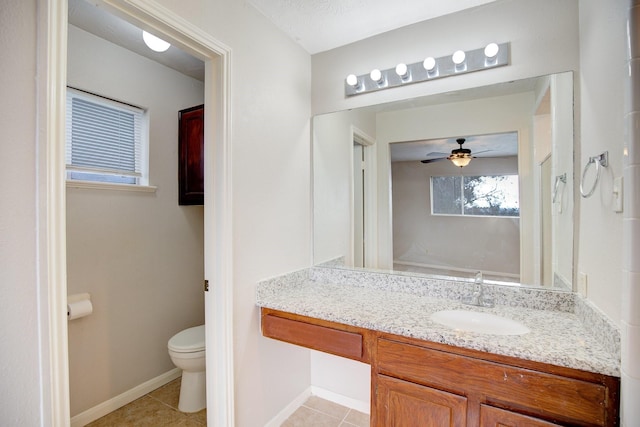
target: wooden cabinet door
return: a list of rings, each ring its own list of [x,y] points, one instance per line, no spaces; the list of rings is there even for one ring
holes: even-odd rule
[[[179,205],[204,205],[204,106],[202,105],[179,111]]]
[[[376,397],[376,422],[378,427],[462,427],[466,426],[467,401],[465,397],[424,386],[382,375],[378,375],[376,379],[377,383]]]
[[[560,425],[513,412],[485,405],[481,405],[480,416],[480,427],[556,427]]]

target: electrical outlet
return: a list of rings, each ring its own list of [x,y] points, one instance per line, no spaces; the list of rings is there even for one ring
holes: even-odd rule
[[[577,292],[584,297],[588,296],[587,295],[587,274],[583,272],[579,272],[578,277],[578,286]]]

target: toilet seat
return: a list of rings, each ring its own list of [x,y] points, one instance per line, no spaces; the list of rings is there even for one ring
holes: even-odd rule
[[[190,353],[199,352],[205,350],[205,325],[198,326],[186,329],[174,335],[168,342],[168,350],[178,353]]]

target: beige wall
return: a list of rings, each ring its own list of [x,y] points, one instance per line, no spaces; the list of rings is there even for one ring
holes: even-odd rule
[[[534,230],[533,225],[533,206],[531,202],[534,187],[531,177],[531,164],[528,152],[532,149],[530,139],[531,116],[534,106],[534,97],[532,92],[461,102],[453,102],[406,110],[378,114],[377,127],[378,141],[377,145],[378,161],[377,169],[380,177],[390,176],[389,144],[401,141],[411,141],[465,135],[518,132],[518,170],[521,182],[519,233],[521,242],[520,247],[525,257],[532,251]],[[379,256],[381,266],[391,268],[394,254],[390,253],[395,244],[394,240],[395,236],[391,233],[395,212],[390,216],[395,207],[391,205],[389,183],[381,178],[378,182]],[[527,268],[520,272],[522,283],[534,283]],[[520,265],[531,265],[530,255],[526,263],[516,262]]]
[[[71,415],[75,415],[174,368],[166,349],[167,340],[180,330],[204,323],[204,300],[202,290],[204,275],[203,206],[178,206],[178,110],[204,103],[204,84],[70,25],[68,44],[68,82],[70,86],[145,108],[149,118],[149,184],[158,187],[155,193],[67,188],[67,254],[68,294],[90,292],[95,313],[88,317],[69,322],[69,348]]]
[[[309,266],[311,258],[310,221],[310,56],[246,3],[228,0],[181,2],[162,0],[160,4],[231,48],[230,98],[233,202],[234,348],[236,416],[237,427],[263,425],[310,385],[309,352],[260,337],[258,310],[255,306],[255,285],[259,280]],[[46,199],[45,140],[36,126],[46,110],[44,102],[37,100],[36,48],[37,22],[38,0],[10,1],[0,9],[1,20],[0,40],[5,56],[0,68],[2,89],[3,133],[12,144],[2,143],[2,200],[8,200],[0,208],[2,276],[2,346],[13,350],[1,354],[2,420],[18,426],[50,425],[51,401],[48,393],[50,377],[49,367],[50,349],[47,313],[49,298],[45,276],[38,278],[36,269],[42,261],[42,271],[46,273],[46,232],[43,209],[48,207]],[[41,35],[47,35],[44,16],[40,16]],[[46,46],[41,45],[42,65],[46,65]]]
[[[40,296],[37,276],[39,211],[36,203],[37,185],[43,181],[38,179],[36,137],[36,6],[34,1],[10,0],[3,3],[0,9],[0,43],[4,56],[0,66],[0,135],[0,292],[0,420],[4,425],[25,426],[40,426],[47,417],[47,405],[41,394],[42,381],[49,375],[41,370],[40,328],[43,324],[38,317]]]
[[[426,165],[416,161],[408,162],[404,161],[391,163],[393,196],[393,261],[411,262],[428,266],[441,266],[446,271],[447,267],[507,274],[515,278],[520,276],[520,218],[435,215],[431,215],[431,176],[449,176],[461,174],[448,162],[438,162]],[[504,174],[518,174],[518,157],[510,157],[501,159],[474,159],[461,173],[466,176]]]
[[[489,4],[416,24],[376,36],[336,49],[312,56],[313,76],[312,109],[314,114],[318,114],[437,93],[441,93],[500,82],[573,70],[577,70],[579,65],[578,16],[578,0],[546,0],[531,2],[516,0],[499,0]],[[453,78],[440,79],[424,84],[416,84],[349,98],[344,97],[344,79],[349,74],[364,74],[375,68],[385,69],[393,67],[400,62],[410,63],[419,61],[428,55],[436,57],[447,55],[458,49],[475,49],[493,42],[511,42],[511,65],[486,72],[471,73]]]
[[[237,426],[262,425],[309,384],[309,352],[260,338],[254,298],[255,283],[262,278],[308,266],[310,258],[309,129],[311,64],[306,54],[245,3],[229,0],[184,2],[173,0],[160,0],[160,4],[232,47],[232,117],[235,304],[235,347]],[[616,156],[611,171],[618,172],[622,143],[624,48],[626,1],[603,2],[596,0],[549,0],[530,2],[509,0],[417,25],[391,35],[314,56],[313,111],[317,113],[526,77],[580,69],[580,92],[575,111],[582,110],[582,160],[605,147]],[[0,71],[2,90],[2,166],[0,223],[1,337],[4,351],[0,354],[0,390],[3,419],[14,425],[49,425],[50,401],[47,391],[50,376],[47,313],[46,277],[38,277],[36,269],[46,263],[43,218],[47,203],[45,197],[44,147],[36,131],[43,105],[37,98],[36,56],[46,52],[43,45],[36,51],[37,0],[6,0],[0,10],[0,42],[5,56]],[[476,73],[419,87],[413,86],[345,100],[342,92],[344,76],[419,58],[431,48],[436,56],[461,48],[474,48],[493,40],[512,41],[512,65],[493,72]],[[615,321],[619,321],[620,301],[621,216],[613,213],[603,198],[594,197],[582,203],[578,266],[589,274],[589,297]],[[578,21],[582,29],[578,42]]]
[[[580,214],[579,223],[580,234],[577,270],[587,275],[587,297],[594,302],[616,323],[620,324],[623,249],[622,242],[622,214],[613,212],[613,179],[622,175],[624,138],[624,106],[629,97],[628,89],[624,88],[625,76],[626,22],[627,2],[618,0],[604,3],[593,0],[580,0],[580,39],[580,81],[581,107],[580,150],[577,154],[576,177],[580,178],[584,166],[590,156],[598,155],[605,150],[609,151],[609,167],[603,169],[601,181],[593,196],[587,199],[577,196]]]
[[[344,257],[348,265],[352,265],[351,260],[352,245],[351,238],[351,207],[353,177],[351,172],[353,163],[353,133],[355,128],[375,139],[375,114],[363,109],[316,116],[313,120],[313,199],[315,236],[313,256],[315,263],[323,263],[337,258]]]
[[[561,72],[579,70],[580,55],[578,0],[547,0],[532,2],[513,0],[499,0],[487,5],[427,21],[369,38],[349,45],[312,56],[313,87],[312,98],[312,112],[319,114],[427,95],[442,93],[491,84]],[[475,49],[493,41],[511,43],[511,61],[509,66],[485,72],[471,73],[453,78],[442,79],[423,84],[416,84],[348,98],[344,97],[344,79],[349,73],[364,74],[375,68],[390,68],[401,62],[416,62],[428,55],[436,57],[446,55],[458,49]],[[314,360],[312,370],[317,378],[342,368],[340,360]],[[377,195],[384,194],[387,176],[378,163],[378,173],[382,187]],[[390,219],[379,214],[379,231],[391,226]],[[619,284],[612,285],[602,282],[593,286],[614,286],[611,298],[619,299]],[[576,92],[575,114],[578,119],[580,112],[580,97]],[[612,317],[618,316],[613,306],[608,314]],[[384,237],[379,235],[379,245],[384,248]],[[377,137],[380,142],[383,138],[378,129]],[[619,46],[624,46],[623,40],[618,40]],[[575,88],[579,79],[574,76]],[[379,258],[390,258],[390,253]],[[369,385],[360,384],[364,390]],[[594,299],[599,306],[601,301]]]

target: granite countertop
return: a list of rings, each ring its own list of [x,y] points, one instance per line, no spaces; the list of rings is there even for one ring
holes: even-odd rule
[[[574,312],[564,309],[538,309],[519,306],[500,305],[500,298],[496,296],[496,305],[492,308],[475,307],[463,304],[458,299],[434,297],[432,292],[416,293],[378,282],[368,287],[363,279],[355,283],[336,283],[325,278],[311,278],[308,272],[294,274],[258,283],[256,305],[263,307],[383,332],[502,355],[614,376],[619,376],[620,361],[616,351],[606,347],[600,339],[588,329]],[[437,311],[458,309],[478,311],[506,317],[520,322],[532,330],[528,334],[507,336],[459,331],[432,321],[430,316]]]

